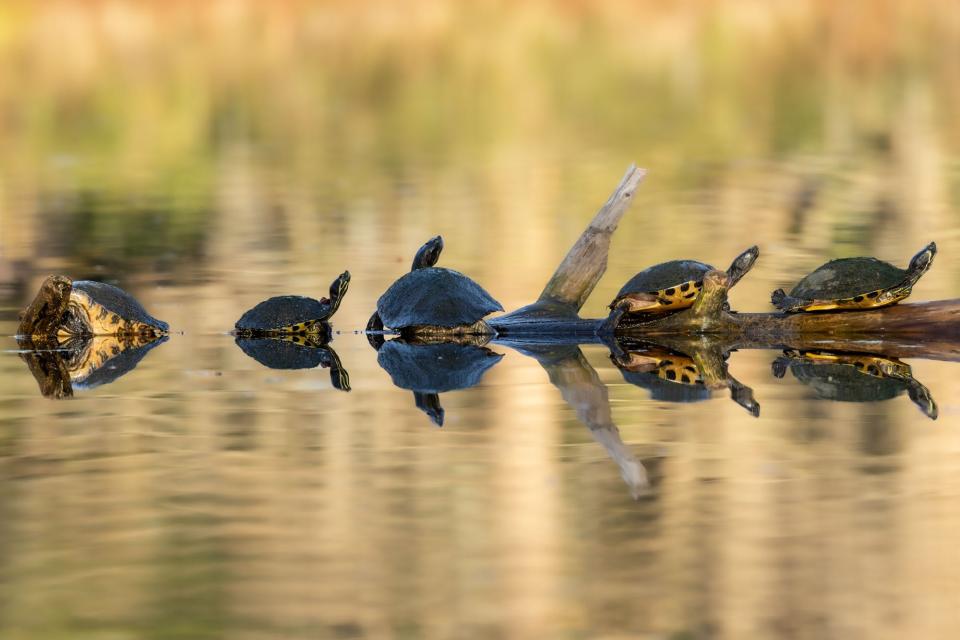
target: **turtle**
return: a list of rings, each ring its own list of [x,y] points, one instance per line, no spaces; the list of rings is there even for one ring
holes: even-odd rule
[[[787,296],[783,289],[775,290],[771,297],[772,303],[779,309],[786,312],[875,309],[895,304],[909,296],[915,283],[930,267],[937,250],[936,244],[931,242],[913,256],[907,269],[901,269],[872,257],[842,258],[825,263],[798,282]]]
[[[499,362],[504,356],[482,346],[449,342],[429,344],[405,341],[402,337],[383,343],[378,353],[378,363],[390,376],[395,386],[413,391],[416,406],[427,414],[438,427],[443,425],[445,413],[440,403],[438,394],[449,391],[468,388],[477,385],[486,371]]]
[[[237,336],[235,341],[244,353],[266,367],[273,369],[308,369],[318,367],[330,368],[331,383],[335,389],[348,392],[351,390],[348,372],[344,369],[336,352],[329,344],[329,333],[316,336],[306,336],[294,335],[250,337]]]
[[[625,349],[618,344],[611,352],[611,360],[620,370],[626,382],[650,390],[652,399],[666,402],[693,403],[711,399],[713,388],[730,388],[731,399],[755,417],[759,416],[760,406],[753,396],[753,391],[730,375],[726,367],[725,357],[717,361],[722,361],[721,370],[713,374],[705,373],[697,359],[679,351],[650,342],[632,343]]]
[[[894,398],[906,391],[916,406],[930,419],[937,419],[938,409],[928,389],[913,377],[911,366],[895,358],[863,353],[787,349],[772,363],[772,370],[775,377],[782,378],[788,368],[800,382],[810,387],[819,398],[848,402],[874,402]]]
[[[378,300],[377,307],[366,326],[367,332],[382,332],[385,326],[407,338],[422,341],[466,341],[491,337],[497,334],[483,318],[491,313],[504,310],[502,305],[472,279],[456,271],[435,266],[444,247],[442,236],[436,236],[424,244],[418,251],[413,261],[411,271],[394,282]],[[382,334],[367,334],[374,347],[383,341]]]
[[[646,318],[656,317],[686,309],[693,305],[702,289],[705,274],[714,270],[712,266],[696,260],[673,260],[649,267],[633,276],[621,289],[609,306],[611,313],[597,331],[602,334],[613,334],[624,315]],[[752,246],[740,254],[731,264],[727,271],[727,285],[730,289],[751,269],[759,256],[758,246]]]
[[[168,334],[170,325],[151,316],[138,301],[122,289],[106,283],[84,280],[75,281],[65,276],[50,276],[44,282],[34,301],[20,315],[19,333],[34,338],[54,339],[58,341],[65,341],[74,337],[105,336],[111,335],[129,339],[134,336],[159,336]]]
[[[330,297],[318,300],[307,297],[291,295],[273,297],[261,302],[243,314],[235,325],[235,334],[240,337],[290,336],[290,340],[295,343],[302,342],[306,343],[308,339],[315,341],[318,336],[329,336],[329,320],[338,309],[347,291],[350,280],[350,271],[345,271],[336,278],[330,286]]]
[[[75,390],[87,390],[111,383],[133,370],[148,352],[168,340],[168,335],[155,336],[140,334],[132,336],[73,336],[55,348],[40,348],[27,338],[21,339],[20,346],[24,349],[20,354],[38,382],[41,392],[45,397],[60,398],[72,396]]]

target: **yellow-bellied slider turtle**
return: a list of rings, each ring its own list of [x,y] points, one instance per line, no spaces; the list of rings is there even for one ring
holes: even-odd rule
[[[495,336],[494,330],[482,319],[487,315],[504,309],[486,290],[470,278],[454,270],[434,267],[444,247],[441,236],[436,236],[423,245],[416,255],[411,271],[393,283],[378,300],[377,309],[366,326],[368,331],[382,331],[385,326],[410,339],[442,341],[461,339],[465,336]],[[375,347],[383,338],[372,334],[369,339]]]
[[[908,297],[914,285],[930,267],[937,250],[936,244],[931,242],[913,257],[907,269],[901,269],[872,257],[843,258],[827,262],[801,280],[788,295],[780,288],[771,295],[772,302],[778,309],[788,312],[835,310],[857,310],[878,308],[894,304]]]
[[[625,381],[648,390],[653,400],[680,403],[693,403],[711,399],[713,389],[730,388],[731,399],[755,417],[759,416],[760,404],[754,399],[752,389],[739,382],[728,372],[725,359],[717,356],[716,371],[705,371],[697,359],[679,351],[649,342],[636,342],[622,347],[619,343],[611,347],[611,360],[620,370]]]
[[[258,304],[243,314],[235,325],[235,333],[242,337],[252,337],[276,335],[290,335],[293,342],[306,341],[308,336],[328,335],[328,321],[337,310],[347,291],[350,280],[350,273],[346,271],[333,281],[330,287],[330,297],[319,300],[307,297],[290,295],[273,297]]]
[[[73,337],[106,336],[110,335],[127,337],[140,335],[155,336],[166,334],[169,329],[168,324],[150,315],[139,302],[126,292],[113,285],[92,281],[73,281],[64,276],[50,276],[44,282],[34,301],[20,315],[19,334],[35,338],[66,340]]]
[[[133,370],[144,356],[152,349],[168,340],[167,335],[153,336],[139,334],[126,336],[74,336],[53,348],[48,344],[35,345],[29,338],[20,338],[19,343],[24,350],[20,354],[37,381],[42,394],[47,397],[60,398],[72,396],[75,390],[87,390],[111,383]]]
[[[849,402],[874,402],[893,398],[906,391],[913,402],[928,418],[937,419],[938,409],[928,389],[913,377],[911,366],[897,359],[872,354],[787,350],[771,364],[774,375],[781,379],[788,368],[799,381],[811,388],[818,397],[830,400]]]
[[[260,337],[236,337],[236,343],[244,353],[266,367],[273,369],[307,369],[319,367],[329,368],[332,386],[341,391],[351,391],[349,373],[344,369],[337,354],[329,344],[329,326],[327,332],[310,336],[291,335]]]
[[[413,391],[416,406],[427,414],[436,425],[443,426],[445,411],[439,403],[439,393],[471,387],[479,383],[486,371],[500,361],[503,356],[484,347],[468,344],[446,343],[427,344],[407,342],[400,338],[385,342],[378,351],[378,363],[390,376],[395,386]]]
[[[696,260],[674,260],[652,266],[638,273],[625,284],[610,305],[611,313],[597,332],[604,334],[612,334],[624,316],[653,317],[686,309],[693,305],[702,289],[704,275],[715,268]],[[759,249],[754,245],[739,255],[727,270],[728,288],[732,288],[752,267],[759,256]]]

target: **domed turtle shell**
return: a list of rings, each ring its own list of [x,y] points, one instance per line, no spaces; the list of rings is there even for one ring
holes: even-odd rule
[[[485,290],[469,277],[450,269],[434,267],[415,269],[400,278],[378,299],[377,312],[384,325],[393,329],[418,326],[453,327],[471,325],[493,312],[503,311],[503,307]]]
[[[325,320],[330,314],[330,305],[312,298],[302,296],[287,295],[270,298],[258,304],[243,314],[234,327],[240,331],[275,331],[311,321]]]
[[[908,390],[910,385],[907,381],[891,377],[877,377],[862,373],[849,364],[841,364],[793,362],[790,366],[791,371],[798,380],[811,388],[818,397],[831,400],[850,402],[871,402],[891,399]]]
[[[892,288],[903,282],[909,275],[908,271],[872,257],[856,257],[833,260],[823,265],[805,277],[791,290],[790,295],[797,298],[812,299],[834,299],[849,298],[876,290]]]
[[[618,298],[631,293],[657,292],[693,280],[700,280],[707,272],[714,270],[712,266],[693,260],[674,260],[652,266],[638,273],[625,284],[618,293]]]
[[[166,332],[170,329],[168,324],[151,316],[135,298],[120,288],[103,282],[81,280],[72,282],[71,302],[77,302],[84,306],[91,307],[86,309],[92,318],[102,315],[102,311],[92,308],[97,305],[108,314],[115,318],[114,323],[125,321],[127,324],[140,323],[161,332]]]
[[[378,352],[378,363],[390,376],[395,386],[412,391],[424,393],[439,393],[472,387],[479,383],[486,371],[499,362],[504,356],[483,347],[450,343],[434,344],[412,344],[399,340],[392,340],[385,343]]]

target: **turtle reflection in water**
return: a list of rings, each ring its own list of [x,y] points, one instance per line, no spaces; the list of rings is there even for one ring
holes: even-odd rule
[[[377,302],[377,309],[368,322],[367,331],[382,331],[385,326],[408,338],[419,342],[434,341],[439,342],[460,341],[485,342],[497,333],[485,322],[484,317],[503,308],[487,291],[469,277],[450,269],[435,267],[444,246],[442,237],[436,236],[423,245],[417,252],[410,271],[392,284]],[[368,339],[375,348],[383,339],[381,335],[368,333]]]
[[[712,389],[730,388],[731,399],[755,417],[759,416],[760,404],[754,399],[752,389],[744,385],[728,373],[726,360],[728,354],[721,355],[703,350],[693,356],[652,343],[644,342],[628,343],[621,345],[619,341],[611,353],[611,360],[620,369],[625,381],[650,391],[652,399],[667,402],[692,403],[707,400],[712,397]]]
[[[134,368],[147,352],[167,339],[168,325],[150,315],[137,300],[121,289],[109,284],[91,281],[74,281],[64,276],[50,276],[43,283],[36,297],[20,315],[18,342],[22,350],[21,354],[37,381],[44,396],[58,398],[73,396],[74,389],[88,389],[111,383]]]
[[[50,276],[43,283],[35,299],[20,315],[19,335],[33,341],[48,344],[52,341],[59,343],[78,337],[105,336],[117,336],[121,341],[166,335],[169,329],[168,324],[151,316],[137,300],[117,286],[93,281],[74,281],[64,276]]]
[[[334,388],[343,391],[351,391],[349,373],[344,369],[336,352],[329,346],[330,328],[327,324],[322,332],[309,335],[279,335],[255,337],[236,336],[236,343],[245,354],[267,367],[273,369],[307,369],[321,367],[330,369],[331,382]]]
[[[134,369],[140,361],[150,350],[166,341],[168,336],[148,336],[140,334],[124,336],[87,336],[73,337],[53,348],[40,348],[28,338],[21,338],[19,342],[23,350],[19,355],[27,364],[45,397],[58,398],[71,397],[77,390],[87,390],[111,383]]]
[[[329,345],[332,333],[329,321],[338,309],[347,292],[350,281],[350,272],[344,271],[330,285],[330,297],[318,300],[307,297],[290,295],[273,297],[258,304],[243,315],[235,324],[236,344],[249,356],[267,367],[274,369],[307,369],[319,366],[331,369],[331,383],[338,390],[350,391],[349,375],[342,365],[337,354]]]
[[[891,399],[906,391],[913,402],[928,417],[936,420],[939,410],[928,389],[913,378],[911,366],[897,359],[868,354],[812,351],[787,350],[771,364],[773,373],[777,378],[782,378],[788,368],[799,381],[811,388],[818,397],[831,400],[850,402],[871,402]]]
[[[400,338],[383,343],[378,350],[378,363],[390,376],[395,386],[413,391],[416,406],[429,416],[436,425],[443,426],[445,412],[439,401],[439,393],[472,387],[479,383],[486,371],[499,362],[503,356],[484,347],[469,344],[441,343],[426,344],[408,342]]]

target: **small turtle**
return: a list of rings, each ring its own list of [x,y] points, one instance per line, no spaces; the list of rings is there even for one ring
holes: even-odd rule
[[[755,417],[759,416],[760,406],[753,396],[752,390],[735,379],[726,369],[726,362],[722,363],[716,375],[705,374],[694,357],[653,343],[642,342],[630,345],[626,351],[618,345],[611,350],[611,360],[620,369],[625,381],[650,391],[652,399],[665,402],[692,403],[711,399],[713,389],[730,388],[731,399]]]
[[[275,335],[289,335],[292,342],[306,342],[308,338],[323,335],[329,335],[328,321],[337,310],[347,291],[350,280],[350,273],[346,271],[333,281],[330,287],[330,297],[319,300],[307,297],[289,295],[273,297],[258,304],[243,314],[235,325],[235,334],[241,337],[261,337]]]
[[[425,341],[450,341],[472,336],[492,336],[496,333],[482,318],[504,308],[478,284],[458,271],[435,267],[444,246],[441,236],[436,236],[423,245],[414,258],[411,271],[393,283],[377,302],[377,309],[368,322],[367,331],[383,331],[384,325],[410,339]],[[382,343],[382,335],[368,335],[371,344]]]
[[[892,305],[908,297],[917,281],[930,267],[937,250],[936,244],[931,242],[913,257],[905,270],[871,257],[844,258],[827,262],[801,280],[788,295],[780,288],[771,295],[772,303],[779,309],[786,312],[872,309]]]
[[[41,392],[45,397],[60,398],[72,396],[75,390],[87,390],[111,383],[133,370],[144,356],[152,349],[168,340],[166,335],[153,336],[140,334],[132,336],[73,336],[54,349],[40,347],[25,337],[20,340],[20,346],[24,349],[20,356],[27,364],[39,384]]]
[[[911,366],[897,359],[870,354],[815,351],[787,350],[772,363],[773,374],[781,379],[788,368],[800,382],[810,387],[819,398],[848,402],[874,402],[893,398],[906,391],[913,402],[928,418],[937,419],[938,409],[928,389],[913,377]]]
[[[704,274],[715,269],[711,266],[695,260],[675,260],[652,266],[638,273],[625,284],[609,307],[612,312],[597,332],[603,334],[613,334],[624,315],[646,317],[671,313],[691,307],[702,290]],[[751,269],[759,256],[759,249],[754,245],[739,255],[727,270],[727,284],[730,289]]]
[[[104,336],[115,336],[128,337],[140,335],[165,335],[169,329],[168,324],[150,315],[136,299],[118,287],[104,283],[92,281],[73,281],[64,276],[50,276],[44,282],[34,301],[21,314],[19,333],[34,338],[52,338],[62,341],[75,337]]]
[[[341,391],[351,391],[349,373],[344,369],[337,354],[329,344],[329,333],[316,336],[289,335],[264,337],[236,337],[236,343],[245,354],[267,367],[273,369],[306,369],[320,367],[329,368],[332,386]]]
[[[503,356],[484,347],[468,344],[446,343],[427,344],[407,342],[400,338],[385,342],[378,351],[378,363],[390,376],[395,386],[413,391],[416,406],[427,414],[436,425],[443,426],[445,412],[439,401],[439,393],[472,387],[479,383],[486,371],[500,361]]]

